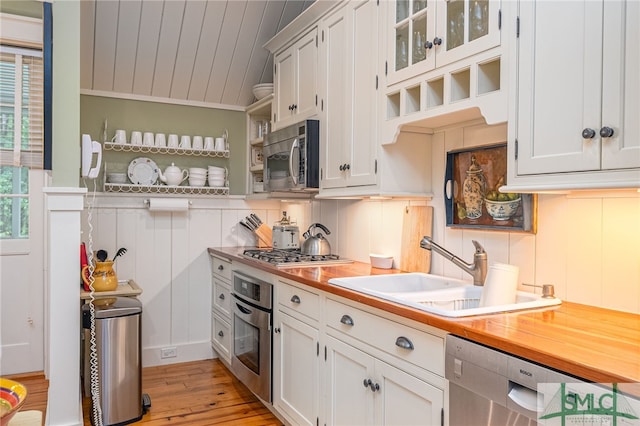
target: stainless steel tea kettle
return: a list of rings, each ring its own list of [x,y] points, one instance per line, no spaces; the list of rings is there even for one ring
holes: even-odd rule
[[[319,227],[327,236],[331,232],[323,225],[319,223],[313,223],[303,235],[305,239],[302,245],[301,250],[302,254],[309,255],[327,255],[331,254],[331,247],[329,242],[320,231],[316,235],[312,235],[312,230]]]

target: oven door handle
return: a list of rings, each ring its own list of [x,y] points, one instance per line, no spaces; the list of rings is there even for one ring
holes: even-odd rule
[[[289,162],[289,173],[293,180],[293,184],[296,185],[298,184],[298,179],[297,173],[294,173],[293,164],[294,154],[294,150],[299,147],[299,140],[300,139],[296,138],[293,143],[290,151]]]
[[[252,311],[246,308],[240,304],[238,303],[236,303],[236,307],[244,314],[249,315],[253,312]]]

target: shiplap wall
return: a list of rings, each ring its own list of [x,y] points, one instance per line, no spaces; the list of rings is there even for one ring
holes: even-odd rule
[[[93,208],[88,209],[89,195],[83,218],[83,230],[82,241],[89,243],[89,215],[91,215],[93,250],[106,249],[111,259],[120,246],[129,250],[116,260],[114,268],[119,279],[134,279],[144,292],[138,297],[143,303],[142,334],[143,366],[181,362],[214,357],[210,346],[211,310],[211,285],[208,247],[255,245],[255,237],[237,223],[251,212],[255,213],[267,223],[274,223],[280,216],[279,202],[271,201],[246,202],[238,198],[208,200],[190,199],[194,203],[187,212],[150,212],[143,204],[144,197],[112,196],[97,196]],[[166,347],[177,347],[177,358],[160,359],[160,350]]]

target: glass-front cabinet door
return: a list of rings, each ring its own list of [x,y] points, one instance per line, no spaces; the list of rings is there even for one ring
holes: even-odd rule
[[[432,51],[433,46],[431,40],[435,35],[435,18],[436,6],[435,1],[419,0],[399,0],[387,3],[390,9],[388,13],[392,30],[393,42],[390,46],[392,60],[387,63],[389,79],[389,83],[394,83],[434,68],[435,64],[435,56]]]
[[[389,59],[387,65],[389,85],[401,81],[483,51],[500,44],[500,0],[398,0],[388,3],[389,25],[391,29],[389,33],[393,39],[389,44]]]

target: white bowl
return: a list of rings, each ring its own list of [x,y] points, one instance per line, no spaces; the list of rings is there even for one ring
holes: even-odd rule
[[[514,200],[502,201],[495,201],[489,200],[485,198],[485,203],[487,211],[491,217],[495,220],[499,221],[504,220],[509,220],[516,212],[519,206],[521,201],[521,197]]]
[[[204,178],[195,178],[189,177],[189,186],[200,187],[204,186],[205,185],[206,179]]]
[[[393,264],[393,257],[388,255],[374,254],[370,254],[370,262],[372,267],[383,269],[391,269]]]
[[[208,182],[210,187],[224,187],[225,185],[225,179],[223,178],[213,178],[209,177]]]
[[[207,171],[207,169],[201,168],[189,168],[189,171],[190,175],[197,174],[199,174],[206,175]]]
[[[253,93],[257,100],[263,99],[265,97],[273,93],[273,83],[266,83],[264,84],[258,84],[253,86]]]

